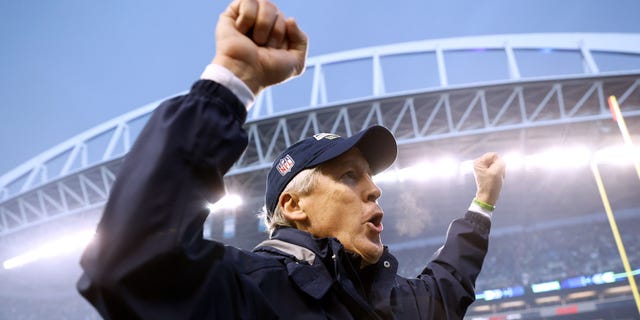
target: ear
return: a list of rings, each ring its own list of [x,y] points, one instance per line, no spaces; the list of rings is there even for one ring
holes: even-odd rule
[[[300,224],[307,219],[307,215],[301,207],[300,204],[300,199],[298,195],[294,193],[284,192],[279,196],[279,205],[282,206],[282,210],[284,217],[295,225],[299,225]]]

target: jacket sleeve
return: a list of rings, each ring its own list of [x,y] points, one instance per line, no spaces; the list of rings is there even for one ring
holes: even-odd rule
[[[117,176],[93,241],[84,252],[80,262],[84,272],[77,284],[79,292],[93,304],[105,318],[173,318],[171,312],[184,312],[193,308],[198,301],[192,295],[201,293],[214,264],[221,260],[225,249],[222,244],[202,239],[202,226],[207,214],[206,203],[217,201],[224,193],[223,176],[246,148],[247,136],[242,127],[246,118],[246,109],[228,89],[212,81],[200,80],[194,84],[189,93],[163,102],[155,111],[126,158]]]
[[[485,215],[471,211],[467,211],[464,217],[453,221],[448,228],[445,244],[434,254],[432,259],[418,277],[418,292],[425,290],[424,297],[428,300],[434,299],[436,301],[418,301],[419,305],[430,305],[420,313],[430,314],[432,319],[462,319],[468,307],[475,299],[475,282],[480,272],[488,247],[488,240],[491,221]]]

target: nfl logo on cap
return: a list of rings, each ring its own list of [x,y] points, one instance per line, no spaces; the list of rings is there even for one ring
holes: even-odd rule
[[[283,176],[284,176],[289,172],[290,172],[294,165],[296,163],[288,153],[286,156],[279,160],[279,161],[276,167],[279,173]]]

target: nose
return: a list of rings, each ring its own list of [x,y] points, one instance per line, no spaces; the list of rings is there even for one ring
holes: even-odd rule
[[[367,180],[366,197],[367,201],[374,202],[375,202],[380,198],[382,190],[376,185],[371,176],[368,176]]]

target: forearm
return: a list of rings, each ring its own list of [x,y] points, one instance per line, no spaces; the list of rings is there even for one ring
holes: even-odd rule
[[[198,236],[190,233],[206,218],[206,201],[214,201],[224,193],[223,176],[240,155],[246,146],[247,139],[242,127],[246,114],[245,109],[229,90],[211,81],[201,81],[196,83],[189,94],[171,99],[165,102],[156,110],[122,165],[97,230],[96,240],[86,251],[81,262],[88,277],[106,283],[111,283],[160,256],[180,251],[186,238]]]
[[[444,246],[436,253],[423,272],[421,278],[430,278],[437,287],[437,292],[448,315],[455,314],[460,311],[460,306],[468,307],[475,299],[474,287],[476,278],[480,272],[488,247],[488,239],[491,222],[486,215],[468,210],[464,217],[453,221],[449,227]]]

